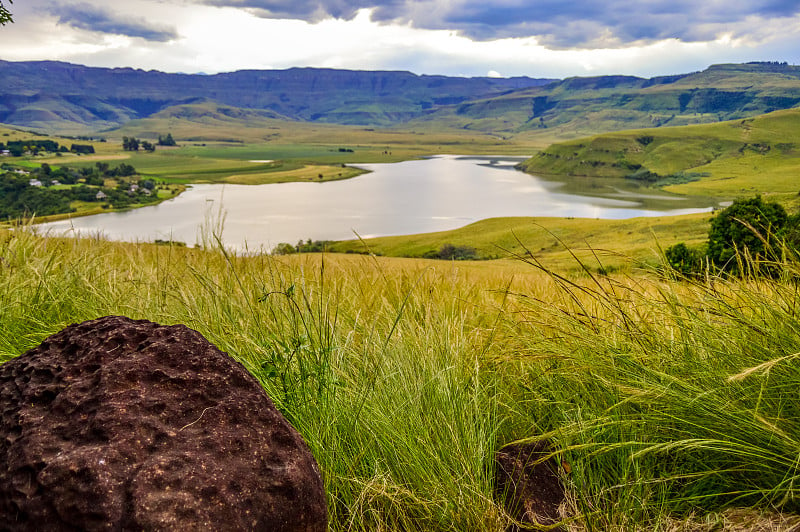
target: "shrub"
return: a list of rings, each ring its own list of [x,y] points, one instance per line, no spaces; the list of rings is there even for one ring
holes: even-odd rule
[[[447,243],[449,244],[443,244],[438,251],[429,251],[423,254],[423,258],[446,260],[475,260],[479,258],[475,249],[467,246],[457,246]]]
[[[747,199],[738,199],[712,219],[709,233],[707,254],[712,264],[724,270],[737,271],[738,265],[735,259],[737,252],[745,252],[758,261],[765,258],[770,248],[777,249],[778,235],[785,230],[789,218],[784,208],[776,202],[764,202],[760,196]]]
[[[298,251],[291,244],[287,243],[279,243],[272,249],[271,254],[276,255],[286,255],[295,253]]]
[[[666,260],[673,269],[679,273],[686,276],[702,271],[705,254],[702,250],[690,248],[682,242],[666,249],[665,254]]]

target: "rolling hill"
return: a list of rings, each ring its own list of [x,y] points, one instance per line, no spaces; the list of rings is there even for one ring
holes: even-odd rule
[[[788,109],[759,116],[712,124],[633,130],[605,134],[554,144],[522,164],[523,169],[532,174],[628,178],[647,184],[665,186],[676,192],[730,196],[757,193],[779,193],[796,195],[799,187],[797,177],[800,173],[800,142],[796,134],[800,129],[800,109]]]

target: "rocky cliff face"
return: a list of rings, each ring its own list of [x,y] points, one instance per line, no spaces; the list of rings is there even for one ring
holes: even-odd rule
[[[52,113],[51,121],[72,122],[96,129],[121,124],[131,119],[147,117],[170,106],[202,100],[212,100],[229,106],[273,111],[295,120],[372,125],[387,125],[419,116],[440,106],[499,94],[509,90],[538,86],[551,81],[524,77],[507,79],[420,76],[407,72],[378,71],[374,72],[307,68],[295,68],[287,70],[249,70],[213,75],[174,74],[125,68],[119,69],[93,68],[58,62],[0,62],[0,122],[28,126],[46,126],[47,117],[40,112]]]

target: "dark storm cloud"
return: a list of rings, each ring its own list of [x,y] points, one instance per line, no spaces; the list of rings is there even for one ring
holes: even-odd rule
[[[331,17],[351,19],[360,8],[374,8],[372,19],[383,22],[411,23],[418,28],[455,30],[477,39],[537,36],[542,42],[559,47],[594,46],[601,44],[625,43],[673,38],[689,42],[712,39],[721,32],[729,31],[738,36],[747,32],[745,21],[749,19],[769,19],[794,16],[800,13],[800,4],[795,0],[640,0],[363,0],[300,0],[292,2],[273,0],[194,0],[211,5],[248,8],[257,15],[270,18],[293,18],[314,22]]]
[[[58,23],[76,28],[90,31],[141,38],[150,41],[164,42],[177,38],[176,30],[149,23],[143,19],[133,19],[129,17],[123,17],[108,10],[84,3],[64,5],[51,4],[48,9],[49,13],[58,17]]]

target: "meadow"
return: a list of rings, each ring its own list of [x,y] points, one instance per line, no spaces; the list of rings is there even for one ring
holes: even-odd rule
[[[680,240],[692,246],[706,240],[709,214],[628,220],[498,218],[446,232],[335,243],[331,249],[342,253],[230,256],[210,232],[203,247],[108,242],[99,238],[62,239],[37,236],[35,226],[0,231],[0,362],[15,357],[67,325],[109,314],[193,327],[247,367],[310,445],[324,476],[332,530],[505,530],[513,521],[493,495],[492,457],[505,443],[548,440],[568,497],[561,510],[569,531],[644,530],[789,530],[800,524],[798,408],[800,321],[797,285],[800,263],[792,250],[777,250],[773,278],[761,278],[756,264],[740,279],[710,272],[682,279],[665,266],[662,250]],[[307,179],[332,178],[351,162],[386,162],[436,153],[534,153],[536,146],[520,140],[504,151],[504,141],[470,133],[432,135],[306,124],[286,126],[258,139],[254,129],[233,140],[217,127],[214,139],[200,139],[151,154],[123,154],[114,141],[94,143],[99,155],[31,159],[23,164],[93,165],[99,160],[125,160],[147,176],[174,183]],[[798,205],[791,169],[794,148],[739,152],[741,125],[731,128],[729,143],[698,145],[700,136],[665,128],[650,150],[631,152],[654,161],[695,153],[670,144],[683,138],[697,150],[723,146],[731,155],[703,163],[742,171],[737,179],[721,179],[712,166],[701,180],[676,186],[686,193],[732,196],[749,193],[760,168],[776,172],[775,184],[762,178],[756,191],[768,191],[794,211]],[[483,261],[441,261],[389,257],[423,255],[446,243],[474,248]],[[641,145],[635,133],[597,138],[603,150]],[[768,136],[771,143],[792,130],[789,126]],[[132,124],[126,134],[142,134],[144,125]],[[574,145],[556,145],[551,150],[572,150]]]
[[[492,456],[499,447],[512,441],[551,440],[568,497],[563,509],[568,530],[787,530],[798,523],[798,406],[800,322],[796,281],[800,265],[791,258],[782,264],[782,276],[776,279],[707,277],[679,280],[662,268],[632,264],[627,273],[599,275],[591,262],[569,271],[549,267],[546,252],[486,262],[446,262],[342,254],[234,257],[217,248],[212,234],[205,249],[84,239],[42,238],[29,228],[0,232],[0,361],[17,356],[68,324],[111,314],[189,325],[246,366],[308,442],[324,475],[332,530],[505,530],[510,518],[492,496]]]

